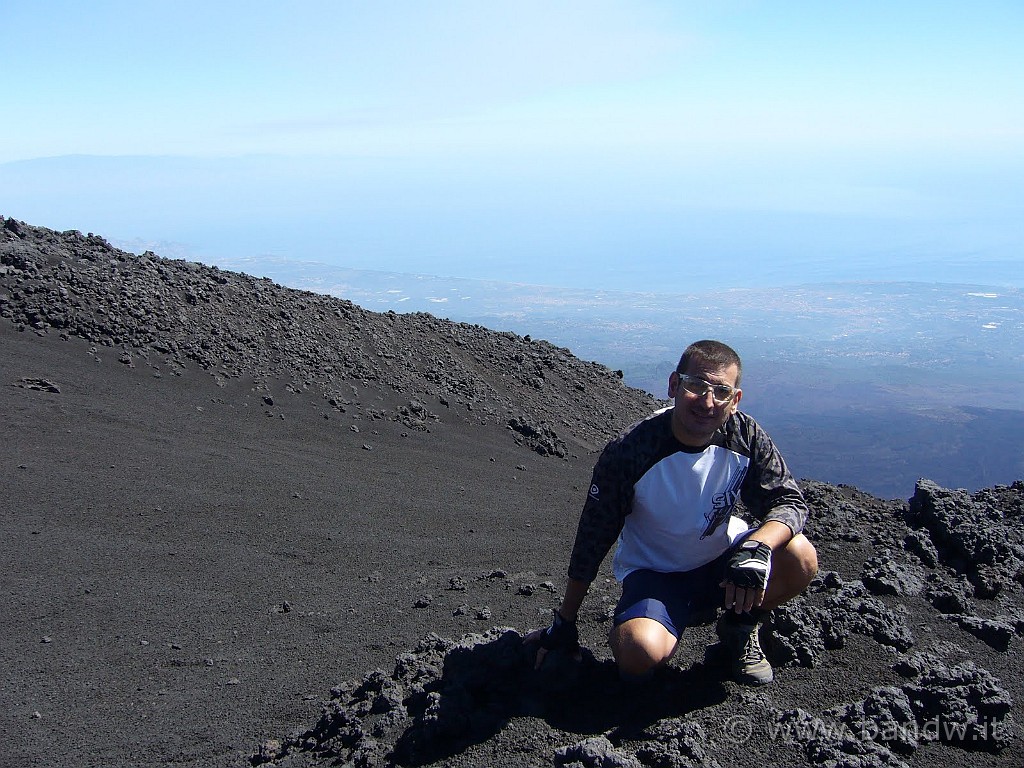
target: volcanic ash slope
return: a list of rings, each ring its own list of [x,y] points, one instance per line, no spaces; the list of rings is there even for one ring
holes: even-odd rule
[[[918,480],[907,503],[877,500],[852,488],[801,481],[813,514],[807,532],[819,548],[821,571],[805,595],[775,612],[762,635],[778,679],[767,689],[748,690],[727,680],[711,626],[688,629],[673,664],[642,690],[619,683],[604,642],[618,591],[605,564],[581,615],[583,662],[554,657],[537,673],[521,637],[547,620],[563,585],[565,563],[595,453],[607,439],[658,404],[606,369],[542,341],[419,315],[375,314],[347,302],[196,264],[118,251],[101,238],[0,219],[0,341],[4,421],[0,490],[5,501],[3,661],[11,682],[2,692],[6,756],[16,765],[515,765],[652,766],[847,765],[1024,765],[1015,714],[1021,698],[1024,482],[969,493]]]

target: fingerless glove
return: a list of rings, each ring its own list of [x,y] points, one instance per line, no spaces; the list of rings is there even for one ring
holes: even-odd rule
[[[556,609],[553,613],[553,622],[543,633],[540,640],[540,646],[548,650],[561,649],[575,649],[578,645],[578,631],[576,622],[564,619]]]
[[[743,542],[733,553],[730,558],[726,580],[739,588],[764,590],[767,585],[771,569],[772,549],[762,542],[751,540]]]

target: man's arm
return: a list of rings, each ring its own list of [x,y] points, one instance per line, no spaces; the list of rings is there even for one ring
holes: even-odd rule
[[[751,466],[741,492],[745,505],[761,522],[758,528],[748,536],[745,543],[750,548],[737,550],[730,565],[730,572],[722,583],[725,588],[725,607],[740,613],[762,605],[771,568],[772,556],[786,548],[792,539],[801,532],[808,515],[807,506],[799,487],[774,443],[753,419],[747,417],[744,421],[745,433],[751,449]],[[737,582],[761,581],[759,587],[751,587]],[[752,578],[756,575],[763,575],[763,580]],[[755,548],[758,543],[768,548]]]
[[[579,610],[590,586],[590,582],[569,578],[567,584],[565,594],[562,602],[556,610],[561,622],[571,626],[572,632],[571,639],[576,642],[575,626],[577,621]],[[524,639],[524,643],[539,643],[535,660],[535,669],[540,669],[549,649],[544,647],[544,637],[546,633],[552,632],[559,622],[557,618],[551,629],[541,628],[530,632]],[[577,644],[574,651],[577,659],[581,658]]]
[[[761,522],[778,521],[788,530],[788,539],[802,531],[808,515],[808,509],[802,493],[780,452],[766,432],[751,418],[744,414],[741,423],[742,440],[748,444],[751,458],[750,466],[741,490],[741,495],[748,510]],[[786,532],[776,528],[775,534],[765,534],[771,537],[786,537]],[[771,545],[780,543],[774,539],[765,543]]]
[[[787,525],[776,520],[767,520],[748,537],[748,540],[754,540],[759,541],[769,546],[773,552],[777,551],[785,547],[793,537],[794,533]]]
[[[566,589],[562,602],[557,610],[564,620],[574,622],[577,620],[580,607],[589,589],[590,583],[578,579],[568,578]]]
[[[621,530],[629,494],[623,491],[624,483],[621,462],[616,459],[609,444],[597,462],[578,526],[570,559],[566,589],[551,626],[530,632],[523,641],[528,643],[540,642],[534,667],[539,669],[549,649],[562,644],[574,648],[578,656],[576,625],[580,608],[601,564]]]

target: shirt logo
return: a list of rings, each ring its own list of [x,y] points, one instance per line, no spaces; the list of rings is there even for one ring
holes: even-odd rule
[[[600,492],[599,488],[597,484],[592,484],[589,491],[589,496],[596,500],[600,500]]]
[[[713,508],[704,514],[707,525],[700,538],[703,539],[713,535],[720,525],[728,519],[735,505],[738,495],[736,491],[732,490],[717,494],[713,498]]]

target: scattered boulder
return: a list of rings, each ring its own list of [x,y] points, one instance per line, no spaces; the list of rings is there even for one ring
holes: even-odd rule
[[[909,596],[919,594],[924,586],[924,576],[916,566],[911,563],[899,561],[891,550],[885,550],[879,555],[871,558],[863,565],[862,582],[873,593],[879,595],[896,595]]]

